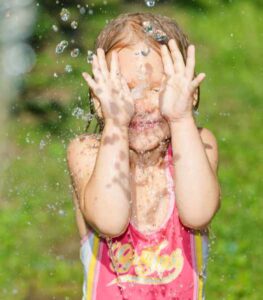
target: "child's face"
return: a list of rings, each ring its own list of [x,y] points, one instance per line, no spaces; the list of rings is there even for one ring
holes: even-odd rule
[[[118,51],[119,65],[121,73],[126,80],[133,96],[135,105],[135,113],[131,121],[129,129],[130,147],[139,150],[137,151],[149,149],[156,146],[165,138],[170,137],[170,130],[167,122],[160,113],[159,106],[159,90],[164,72],[162,58],[152,47],[148,46],[142,41],[133,46],[126,47]],[[134,128],[134,123],[138,122],[155,121],[155,120],[159,121],[151,128],[147,125]],[[111,52],[106,57],[109,66],[110,66]]]

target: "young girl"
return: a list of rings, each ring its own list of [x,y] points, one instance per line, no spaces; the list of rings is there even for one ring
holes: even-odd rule
[[[77,223],[81,238],[81,257],[84,267],[83,299],[131,299],[135,300],[172,299],[185,300],[204,299],[204,288],[208,250],[208,226],[220,206],[220,189],[217,177],[218,156],[216,139],[209,129],[196,127],[193,111],[197,109],[199,101],[199,86],[206,75],[202,73],[195,77],[195,48],[190,43],[175,21],[163,16],[146,13],[133,13],[121,15],[106,26],[97,38],[96,44],[97,54],[93,54],[92,69],[94,76],[82,73],[91,90],[92,99],[101,124],[101,133],[91,135],[85,134],[72,140],[68,147],[67,159],[74,189],[74,199]]]

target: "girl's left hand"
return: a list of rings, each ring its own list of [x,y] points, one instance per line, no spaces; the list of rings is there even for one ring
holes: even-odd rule
[[[187,60],[185,65],[182,55],[174,39],[171,39],[168,43],[170,49],[170,53],[166,45],[161,46],[162,61],[163,61],[165,75],[163,77],[160,93],[159,104],[161,114],[166,118],[168,122],[178,121],[184,118],[192,117],[192,111],[194,98],[194,94],[197,88],[204,79],[206,74],[201,73],[194,78],[195,56],[195,49],[194,45],[189,45],[187,52]]]

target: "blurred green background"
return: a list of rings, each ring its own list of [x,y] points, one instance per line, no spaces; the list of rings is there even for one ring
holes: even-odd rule
[[[0,159],[8,161],[3,177],[0,205],[0,300],[12,300],[81,299],[83,272],[79,256],[79,236],[76,226],[65,156],[68,140],[84,132],[88,112],[88,88],[81,76],[82,71],[91,71],[91,65],[87,63],[87,50],[92,50],[96,36],[109,20],[124,12],[142,11],[162,14],[175,19],[182,27],[196,47],[197,72],[206,72],[206,78],[201,87],[201,98],[197,120],[198,126],[209,128],[217,137],[220,157],[219,178],[222,190],[222,206],[212,223],[211,250],[208,265],[206,292],[207,300],[262,299],[263,291],[263,246],[262,155],[262,85],[263,61],[262,56],[263,18],[262,1],[236,0],[157,1],[154,7],[149,7],[142,1],[101,0],[87,1],[41,1],[35,3],[37,15],[33,33],[29,40],[36,54],[36,62],[33,69],[23,77],[19,85],[19,95],[10,101],[8,107],[8,154]],[[63,40],[69,41],[69,45],[62,54],[55,54],[56,45]],[[71,15],[69,22],[64,22],[59,18],[62,7],[69,9]],[[71,57],[70,51],[76,47],[81,51],[77,57]],[[78,29],[72,29],[70,23],[74,20],[78,22]],[[73,68],[71,72],[64,71],[67,64]],[[58,32],[51,28],[57,26]]]

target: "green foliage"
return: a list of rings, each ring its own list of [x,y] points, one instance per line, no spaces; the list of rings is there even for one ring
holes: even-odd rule
[[[262,171],[260,142],[262,138],[261,94],[262,56],[261,36],[262,32],[262,18],[257,1],[188,1],[200,6],[187,7],[178,1],[165,1],[151,9],[139,4],[110,1],[105,5],[100,0],[94,1],[93,14],[80,15],[75,2],[68,0],[64,7],[69,7],[73,19],[79,22],[78,30],[74,30],[59,20],[60,8],[52,0],[40,2],[37,24],[32,42],[37,50],[37,65],[24,79],[20,98],[11,104],[9,126],[10,152],[14,154],[5,173],[2,199],[0,203],[0,298],[4,300],[23,299],[80,299],[83,272],[79,257],[79,240],[71,197],[69,176],[65,161],[66,147],[71,138],[84,132],[86,121],[73,113],[77,107],[88,113],[88,89],[80,73],[91,69],[86,60],[86,51],[93,48],[95,38],[107,21],[122,12],[133,11],[148,11],[169,16],[178,21],[196,46],[197,73],[204,71],[207,75],[201,89],[201,99],[197,121],[198,125],[209,128],[217,137],[220,157],[219,178],[222,190],[222,205],[212,224],[211,246],[206,289],[207,299],[233,300],[246,299],[255,300],[260,299],[263,292],[261,280],[263,274],[261,245],[263,224],[260,175]],[[75,40],[61,55],[55,55],[55,47],[62,39]],[[73,59],[69,52],[74,48],[80,48],[80,55]],[[73,71],[67,74],[64,70],[66,64],[72,65]],[[59,27],[58,33],[51,30],[54,23]],[[84,7],[85,2],[77,1]]]

